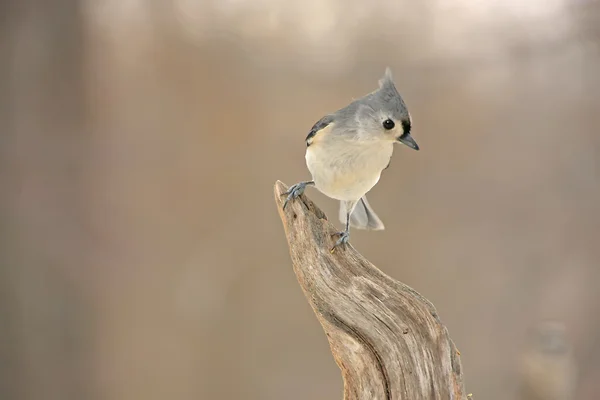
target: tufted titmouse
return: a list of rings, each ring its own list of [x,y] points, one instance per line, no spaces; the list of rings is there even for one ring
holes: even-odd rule
[[[291,200],[301,195],[307,186],[314,186],[321,192],[331,198],[340,200],[339,219],[345,226],[345,230],[337,233],[340,237],[332,248],[349,242],[349,226],[360,229],[383,230],[384,226],[367,201],[365,194],[370,191],[379,180],[382,171],[389,167],[394,143],[400,142],[415,150],[419,150],[418,145],[411,136],[411,117],[403,100],[394,84],[389,66],[380,80],[378,89],[352,102],[344,108],[327,115],[314,124],[306,139],[306,162],[313,180],[298,183],[290,187],[283,208]]]

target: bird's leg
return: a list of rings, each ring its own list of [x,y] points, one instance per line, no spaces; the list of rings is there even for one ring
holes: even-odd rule
[[[336,242],[331,250],[332,254],[335,250],[335,248],[341,245],[345,245],[349,240],[350,232],[349,234],[350,215],[353,209],[354,208],[349,208],[346,214],[346,221],[345,230],[337,233],[340,237],[339,238]]]
[[[314,186],[314,181],[303,181],[291,186],[286,192],[281,195],[287,195],[287,197],[283,205],[283,209],[285,209],[289,201],[298,197],[303,193],[307,185],[308,186]]]

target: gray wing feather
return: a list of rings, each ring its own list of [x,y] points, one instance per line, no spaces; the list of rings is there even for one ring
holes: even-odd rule
[[[329,115],[327,115],[314,124],[307,136],[305,140],[307,147],[311,144],[312,140],[317,134],[318,132],[329,125],[333,120],[333,116]]]

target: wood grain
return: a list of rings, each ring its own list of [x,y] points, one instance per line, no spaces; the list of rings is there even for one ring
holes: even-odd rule
[[[288,242],[293,268],[300,285],[327,336],[333,356],[343,375],[345,400],[375,400],[466,399],[459,355],[432,303],[408,286],[389,277],[367,260],[350,245],[330,253],[337,236],[332,236],[337,230],[318,207],[304,195],[290,202],[284,211],[282,207],[286,185],[277,180],[274,190],[276,202]]]

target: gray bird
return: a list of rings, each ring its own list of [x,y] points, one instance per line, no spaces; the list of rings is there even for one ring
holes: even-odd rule
[[[394,143],[402,143],[415,150],[419,150],[419,146],[411,136],[412,120],[405,103],[395,87],[389,66],[380,80],[378,89],[362,97],[355,100],[345,107],[325,116],[315,123],[306,138],[306,163],[313,180],[300,182],[290,187],[286,193],[287,197],[283,205],[284,210],[289,201],[301,195],[307,186],[314,186],[326,196],[340,201],[339,217],[346,230],[336,233],[340,236],[332,249],[349,241],[349,226],[359,229],[384,230],[384,225],[369,204],[365,195],[376,185],[383,170],[389,166],[393,151]]]

